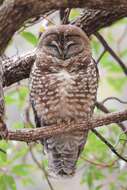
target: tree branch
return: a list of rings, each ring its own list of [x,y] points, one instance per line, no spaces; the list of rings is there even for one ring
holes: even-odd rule
[[[127,67],[126,66],[122,61],[116,54],[108,44],[102,36],[101,34],[97,33],[95,35],[100,42],[101,42],[104,47],[112,56],[118,63],[121,67],[126,76],[127,76]]]
[[[104,99],[101,103],[104,104],[108,101],[111,100],[115,100],[122,104],[127,104],[127,101],[125,101],[113,96],[109,97],[108,97]]]
[[[102,111],[102,112],[106,113],[110,113],[110,111],[106,108],[108,107],[104,106],[101,102],[96,102],[96,107]],[[127,133],[126,130],[127,132],[126,126],[125,128],[124,124],[119,122],[119,123],[116,124],[123,130],[123,132]]]
[[[0,131],[1,137],[6,137],[8,133],[8,131],[4,122],[4,117],[5,111],[4,100],[3,85],[3,68],[1,62],[1,58],[0,60]]]
[[[97,8],[99,9],[94,9],[86,8],[84,9],[83,14],[70,24],[74,24],[81,27],[87,34],[89,37],[92,34],[94,34],[99,30],[105,27],[109,26],[120,19],[126,17],[127,15],[127,11],[123,10],[125,9],[120,10],[119,10],[118,6],[117,9],[113,9],[113,7],[111,11],[111,9],[104,10]]]
[[[3,66],[3,86],[8,86],[12,84],[21,80],[29,77],[30,71],[34,61],[35,61],[36,56],[35,54],[35,50],[30,52],[29,52],[24,55],[19,56],[15,56],[11,58],[3,58],[2,64]]]
[[[18,130],[14,132],[15,131],[9,131],[8,136],[8,140],[24,141],[27,142],[36,141],[46,137],[50,137],[56,135],[64,133],[66,133],[70,132],[74,130],[86,130],[91,129],[105,125],[108,125],[112,123],[117,123],[127,120],[127,110],[123,111],[114,113],[107,114],[103,116],[94,117],[87,121],[84,121],[81,123],[73,125],[72,124],[68,125],[64,125],[64,124],[60,126],[56,126],[55,124],[50,127],[49,126],[40,128],[32,129],[26,129]]]
[[[99,133],[94,129],[92,129],[92,131],[101,141],[105,143],[108,147],[117,157],[126,162],[127,162],[127,159],[122,156],[120,156],[122,155],[118,153],[115,149],[112,144],[111,144]]]

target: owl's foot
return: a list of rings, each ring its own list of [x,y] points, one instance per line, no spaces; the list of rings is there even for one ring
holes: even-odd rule
[[[0,138],[3,139],[7,139],[8,137],[8,130],[6,125],[1,119],[0,121]]]

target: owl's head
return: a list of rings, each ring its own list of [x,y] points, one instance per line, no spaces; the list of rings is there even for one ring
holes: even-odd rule
[[[39,51],[41,51],[47,55],[49,55],[57,58],[63,60],[65,60],[83,53],[84,54],[89,56],[91,53],[89,40],[85,33],[78,27],[71,25],[59,25],[61,26],[56,26],[50,27],[45,31],[41,37],[38,47],[39,49]]]

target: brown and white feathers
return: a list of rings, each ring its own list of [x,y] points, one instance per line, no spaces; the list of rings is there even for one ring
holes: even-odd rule
[[[33,66],[30,77],[30,100],[34,111],[36,124],[37,127],[50,126],[57,123],[59,126],[63,123],[67,125],[71,123],[77,123],[85,119],[88,119],[92,116],[96,99],[97,88],[98,84],[98,73],[96,65],[92,59],[89,40],[85,33],[79,28],[75,26],[69,25],[63,25],[51,27],[43,34],[38,45],[36,53],[36,60]],[[44,139],[43,142],[48,155],[49,165],[50,171],[62,176],[64,175],[69,176],[75,174],[76,163],[80,154],[82,151],[86,141],[87,137],[88,131],[80,131],[78,130],[68,134],[63,134],[56,136]]]

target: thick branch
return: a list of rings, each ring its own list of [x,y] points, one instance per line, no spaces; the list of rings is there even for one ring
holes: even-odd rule
[[[20,56],[19,57],[15,56],[11,58],[3,58],[3,68],[4,72],[3,79],[3,86],[8,86],[23,79],[28,78],[29,76],[32,65],[35,60],[36,57],[35,52],[36,51],[31,51],[33,52],[29,52],[24,55]]]
[[[8,136],[8,140],[12,140],[29,142],[39,140],[43,138],[52,136],[57,135],[64,133],[70,132],[74,130],[86,130],[91,129],[102,126],[103,125],[107,125],[118,122],[117,123],[127,120],[127,110],[119,112],[107,114],[103,116],[95,117],[92,118],[88,121],[84,121],[80,124],[65,126],[67,125],[55,126],[57,125],[52,125],[52,127],[47,126],[47,127],[38,128],[34,129],[26,129],[18,130],[14,132],[13,131],[9,131]]]
[[[3,53],[9,41],[15,32],[22,26],[25,21],[31,18],[44,14],[44,13],[53,9],[68,8],[74,8],[78,7],[83,8],[102,9],[108,11],[113,12],[113,19],[117,20],[118,19],[126,15],[127,9],[127,0],[111,0],[113,1],[107,0],[108,1],[102,0],[78,0],[70,1],[60,0],[62,1],[52,0],[45,1],[37,0],[27,0],[29,1],[23,0],[6,0],[0,7],[0,54]],[[101,26],[103,26],[102,22],[98,19],[98,23],[100,22]],[[107,22],[112,23],[110,21],[106,21],[106,19],[105,20],[106,24]],[[112,18],[108,18],[106,12],[106,18],[111,19]],[[115,13],[114,10],[118,10]]]
[[[118,9],[113,9],[113,8],[109,10],[110,9],[105,10],[93,9],[85,8],[82,16],[77,19],[77,20],[72,22],[72,24],[76,24],[76,25],[81,27],[87,34],[88,35],[95,34],[96,32],[104,27],[110,26],[112,24],[122,18],[126,17],[127,15],[127,11],[126,11],[123,9],[119,9],[119,7],[116,8]]]

